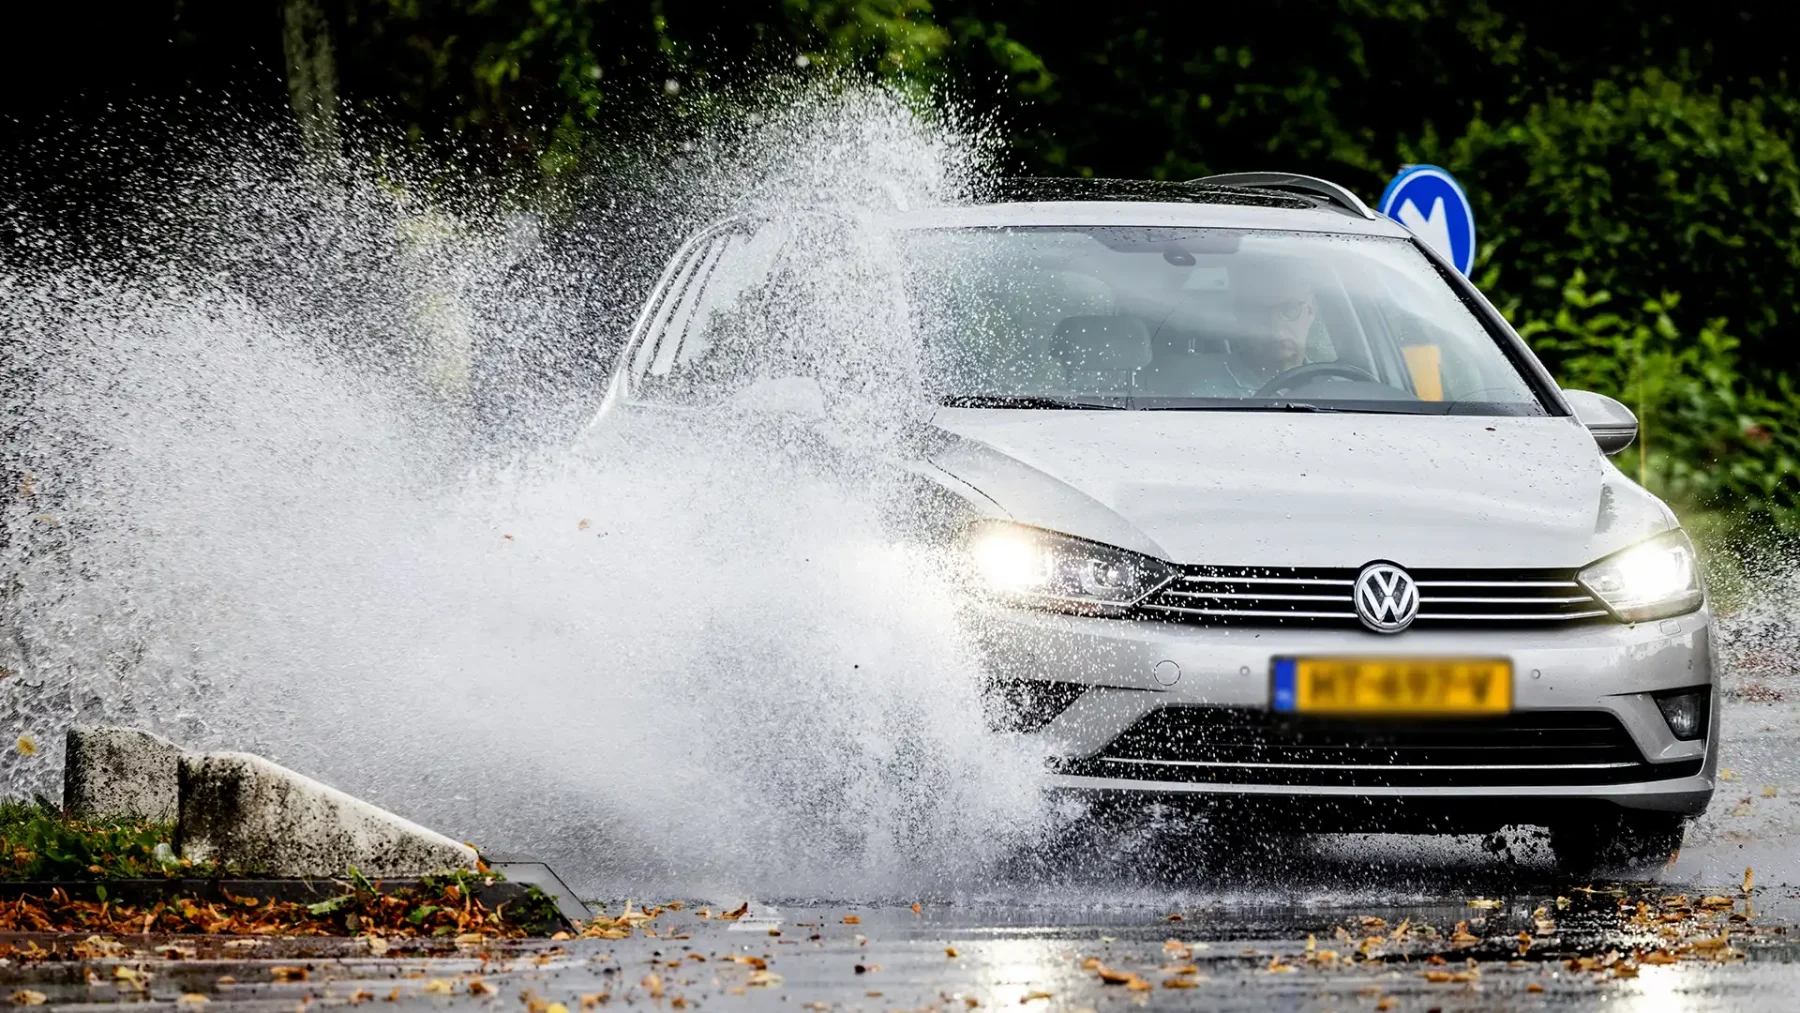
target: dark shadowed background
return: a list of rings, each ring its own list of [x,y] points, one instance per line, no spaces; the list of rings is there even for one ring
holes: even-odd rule
[[[1566,382],[1620,396],[1641,415],[1648,452],[1620,456],[1618,465],[1682,507],[1696,527],[1800,529],[1800,397],[1793,388],[1800,314],[1800,105],[1786,3],[1639,1],[1600,6],[1463,0],[1271,0],[1262,4],[1056,3],[1029,0],[144,0],[135,4],[19,3],[5,14],[11,53],[0,65],[0,228],[12,257],[29,255],[28,236],[52,230],[66,249],[109,241],[124,191],[156,175],[127,172],[185,158],[194,137],[218,128],[288,131],[298,158],[356,143],[432,165],[443,192],[497,191],[568,220],[582,215],[580,179],[603,178],[620,158],[644,156],[640,139],[729,102],[734,90],[771,76],[882,79],[925,102],[989,118],[1004,141],[1000,170],[1017,173],[1182,179],[1222,170],[1287,169],[1332,177],[1373,200],[1399,165],[1429,161],[1456,172],[1474,199],[1481,236],[1476,276]]]

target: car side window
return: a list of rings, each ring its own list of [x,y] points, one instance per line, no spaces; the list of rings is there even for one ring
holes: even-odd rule
[[[647,326],[646,333],[633,361],[633,377],[638,387],[683,401],[693,400],[703,374],[718,374],[719,359],[732,353],[721,346],[725,320],[742,310],[758,288],[766,283],[786,241],[787,230],[775,223],[763,223],[720,233],[692,251],[673,278]]]

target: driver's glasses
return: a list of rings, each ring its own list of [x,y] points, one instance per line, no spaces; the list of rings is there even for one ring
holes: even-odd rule
[[[1289,323],[1296,322],[1309,315],[1315,310],[1314,301],[1309,297],[1304,298],[1284,300],[1262,307],[1275,320]]]

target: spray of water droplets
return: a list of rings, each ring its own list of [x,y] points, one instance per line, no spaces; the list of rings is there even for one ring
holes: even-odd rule
[[[880,463],[905,422],[912,340],[877,237],[853,223],[885,207],[959,200],[988,158],[981,135],[875,88],[837,87],[741,103],[730,117],[641,152],[595,182],[555,224],[505,201],[449,208],[387,160],[308,166],[266,135],[236,136],[150,181],[109,256],[70,256],[54,234],[0,263],[0,336],[6,350],[4,543],[0,543],[0,716],[40,748],[0,765],[8,794],[55,793],[62,731],[74,723],[138,723],[195,746],[254,749],[459,837],[553,859],[586,888],[897,896],[978,878],[1039,823],[1038,763],[982,724],[977,670],[938,575],[898,549],[886,515],[907,481]],[[584,425],[628,319],[681,234],[728,210],[785,214],[819,206],[845,221],[791,312],[816,332],[859,335],[839,378],[866,394],[824,455],[779,429],[731,428],[698,440]]]

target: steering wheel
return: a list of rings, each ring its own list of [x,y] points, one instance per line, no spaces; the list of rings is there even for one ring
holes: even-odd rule
[[[1336,376],[1351,380],[1380,383],[1378,378],[1360,367],[1340,362],[1320,362],[1304,364],[1279,373],[1256,391],[1255,397],[1271,397],[1280,392],[1294,389],[1321,377]]]

